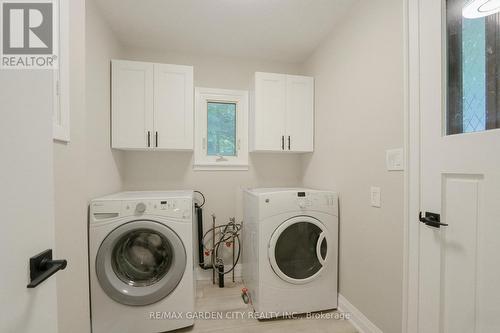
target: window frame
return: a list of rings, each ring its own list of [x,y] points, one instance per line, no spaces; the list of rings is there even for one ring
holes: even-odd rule
[[[199,171],[222,170],[244,171],[248,169],[248,91],[240,90],[232,90],[211,88],[195,87],[195,134],[194,157],[194,162],[193,169]],[[208,132],[208,102],[231,103],[236,104],[236,156],[223,156],[222,158],[217,156],[210,156],[207,154],[208,146],[208,140],[207,136]]]

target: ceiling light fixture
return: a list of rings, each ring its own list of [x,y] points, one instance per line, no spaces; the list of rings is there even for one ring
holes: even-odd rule
[[[462,13],[464,17],[470,19],[479,18],[491,15],[500,12],[500,0],[470,0],[464,7]]]

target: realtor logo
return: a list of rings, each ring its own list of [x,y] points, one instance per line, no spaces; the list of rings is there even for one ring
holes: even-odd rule
[[[33,0],[29,1],[9,0],[0,0],[1,8],[1,19],[2,37],[1,48],[1,68],[28,69],[52,69],[57,68],[58,64],[57,58],[58,36],[57,30],[58,26],[56,18],[58,19],[57,0]]]

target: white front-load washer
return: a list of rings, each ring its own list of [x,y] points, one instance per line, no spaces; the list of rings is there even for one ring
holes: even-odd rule
[[[92,200],[90,204],[89,219],[89,263],[91,302],[91,321],[93,333],[150,333],[163,332],[193,325],[193,320],[189,315],[194,309],[193,242],[193,191],[183,191],[181,192],[123,192]]]
[[[243,279],[249,293],[255,311],[260,318],[264,318],[334,309],[338,307],[338,197],[334,192],[305,189],[295,189],[270,188],[246,190],[244,195],[243,264]]]

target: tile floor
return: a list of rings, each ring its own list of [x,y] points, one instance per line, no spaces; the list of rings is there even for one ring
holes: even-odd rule
[[[249,313],[252,309],[242,301],[241,294],[242,283],[226,283],[225,289],[219,289],[217,285],[213,285],[210,281],[198,281],[195,310],[197,312],[221,312],[223,319],[213,320],[195,320],[194,327],[178,330],[175,332],[194,332],[198,333],[219,332],[250,333],[307,332],[330,333],[357,333],[357,331],[347,320],[329,319],[312,319],[303,317],[298,319],[279,319],[260,321],[248,318],[245,314],[244,318],[226,319],[226,314],[231,312],[244,313]],[[334,312],[325,312],[326,314]]]

